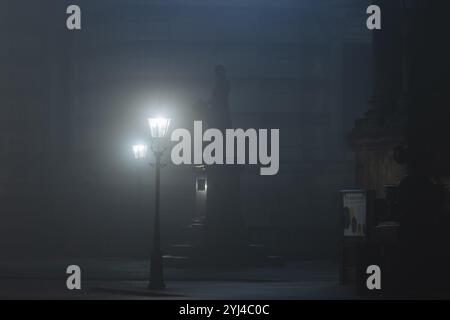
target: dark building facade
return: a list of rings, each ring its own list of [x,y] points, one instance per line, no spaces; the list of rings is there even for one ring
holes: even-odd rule
[[[152,215],[153,171],[132,161],[131,144],[148,137],[145,119],[154,105],[169,111],[173,127],[190,127],[195,119],[190,108],[198,98],[205,99],[210,95],[213,79],[213,67],[218,63],[226,66],[231,84],[230,107],[233,127],[280,128],[281,162],[279,175],[272,177],[261,177],[255,168],[243,168],[241,175],[241,209],[250,232],[251,241],[262,242],[288,256],[329,256],[334,254],[338,237],[339,189],[353,187],[355,160],[345,138],[353,120],[363,112],[362,102],[367,100],[366,94],[348,85],[350,78],[355,86],[370,82],[371,33],[365,28],[365,4],[351,1],[280,1],[244,2],[198,1],[78,1],[82,11],[82,30],[70,32],[65,25],[67,1],[6,1],[1,1],[1,31],[5,49],[1,53],[1,155],[4,168],[0,183],[2,218],[0,225],[1,249],[5,254],[17,255],[46,252],[51,255],[114,255],[145,256],[149,250]],[[195,175],[191,167],[176,167],[170,164],[162,172],[162,197],[163,227],[166,245],[180,241],[182,231],[196,214]]]
[[[374,69],[373,92],[368,111],[363,118],[357,120],[350,137],[357,154],[357,185],[362,188],[375,191],[377,199],[372,226],[375,232],[369,242],[378,243],[377,247],[386,253],[378,255],[378,261],[393,273],[388,277],[391,289],[417,296],[447,288],[449,282],[446,273],[450,259],[446,249],[449,240],[446,231],[450,225],[448,182],[448,168],[449,152],[445,142],[450,135],[449,127],[446,123],[449,116],[448,109],[445,105],[449,98],[448,86],[450,82],[449,43],[443,40],[448,32],[444,15],[449,5],[441,1],[377,1],[383,9],[384,28],[374,33],[373,41]],[[394,238],[386,236],[393,233],[387,225],[393,222],[397,225]]]

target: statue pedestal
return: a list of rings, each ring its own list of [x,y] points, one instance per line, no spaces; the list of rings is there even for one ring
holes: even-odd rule
[[[369,190],[376,190],[378,198],[385,198],[384,187],[387,185],[398,185],[401,179],[406,173],[406,169],[395,161],[394,156],[394,148],[399,146],[405,143],[405,125],[401,118],[389,112],[375,109],[367,113],[365,117],[356,121],[355,126],[349,137],[350,142],[356,154],[356,161],[357,187]]]

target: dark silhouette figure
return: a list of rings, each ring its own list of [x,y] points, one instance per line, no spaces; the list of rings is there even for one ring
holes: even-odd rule
[[[444,241],[446,232],[445,227],[447,223],[443,217],[443,207],[445,199],[445,188],[431,179],[427,173],[427,156],[419,152],[413,153],[409,151],[407,156],[408,162],[408,174],[400,183],[398,189],[400,216],[400,249],[398,270],[399,288],[403,293],[415,297],[425,297],[431,294],[437,294],[448,279],[445,269],[448,264],[448,258],[444,250]]]

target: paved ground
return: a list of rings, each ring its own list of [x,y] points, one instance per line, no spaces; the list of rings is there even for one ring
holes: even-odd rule
[[[163,291],[150,291],[146,289],[149,266],[147,261],[134,261],[119,259],[111,259],[95,260],[83,259],[78,261],[17,261],[0,264],[0,298],[65,299],[349,299],[356,298],[351,289],[339,286],[338,281],[337,265],[329,262],[314,261],[290,263],[282,267],[248,268],[214,270],[198,268],[180,269],[170,268],[165,271],[167,288]],[[78,264],[82,270],[82,290],[78,292],[66,290],[66,267],[71,264]]]

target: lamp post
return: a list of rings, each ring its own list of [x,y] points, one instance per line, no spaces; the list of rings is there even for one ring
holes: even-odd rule
[[[150,278],[149,285],[149,289],[163,289],[165,286],[163,276],[163,261],[161,248],[160,221],[160,178],[161,160],[164,150],[159,144],[166,135],[170,124],[170,119],[164,118],[149,118],[148,121],[153,141],[152,148],[155,158],[155,166],[156,170],[155,177],[155,207],[154,232],[153,249],[151,255]]]
[[[153,247],[151,255],[150,268],[150,276],[148,288],[151,289],[161,289],[165,288],[163,273],[163,260],[161,248],[160,214],[160,177],[161,161],[164,151],[160,144],[167,134],[170,123],[170,119],[164,118],[149,118],[148,121],[151,133],[152,141],[152,151],[155,157],[155,203],[153,243]],[[145,158],[147,151],[147,147],[143,145],[137,145],[133,147],[133,149],[136,159]]]

